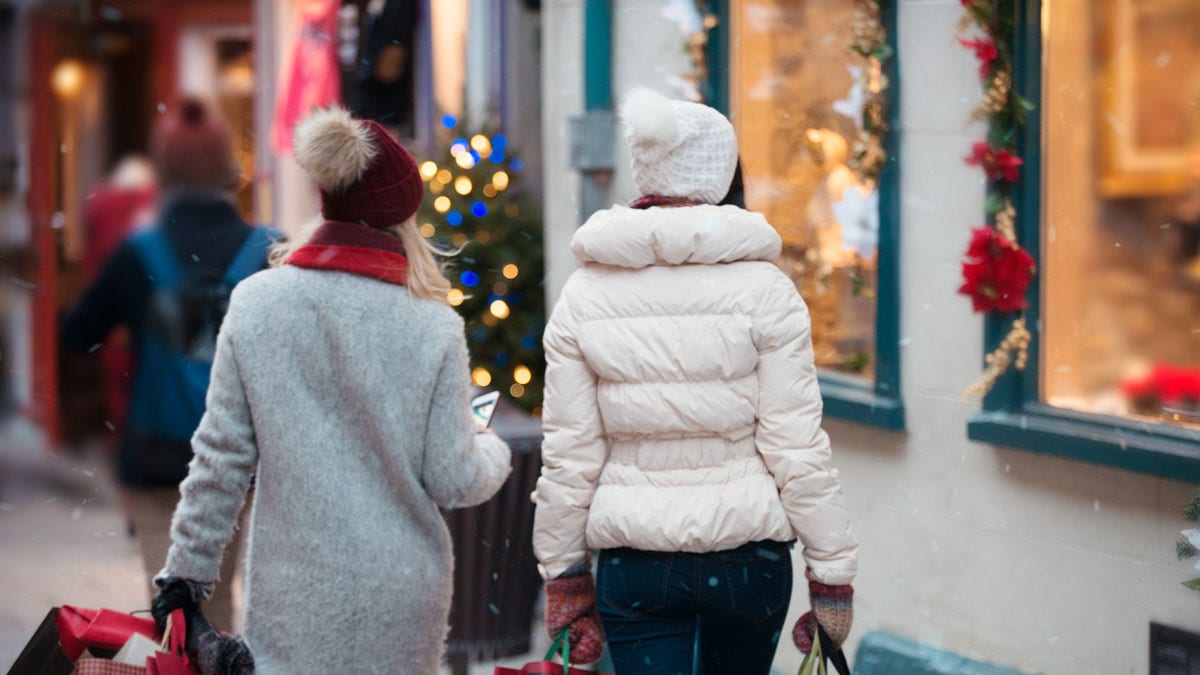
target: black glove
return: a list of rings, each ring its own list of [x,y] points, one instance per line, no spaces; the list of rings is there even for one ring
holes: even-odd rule
[[[165,631],[167,617],[176,609],[183,610],[187,632],[186,651],[192,657],[203,675],[252,675],[255,670],[254,659],[248,645],[241,637],[222,633],[200,612],[200,603],[210,598],[212,585],[176,577],[165,577],[155,581],[160,590],[152,602],[151,612],[161,633]]]

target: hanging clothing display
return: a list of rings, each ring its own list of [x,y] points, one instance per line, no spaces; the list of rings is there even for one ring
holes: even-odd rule
[[[337,53],[338,12],[341,6],[341,0],[304,0],[299,6],[300,26],[288,76],[277,97],[272,134],[272,143],[275,150],[281,153],[290,153],[292,127],[312,109],[332,104],[340,101],[340,77]]]
[[[403,136],[412,136],[414,89],[414,68],[413,59],[416,31],[420,17],[418,0],[351,0],[346,4],[357,9],[357,55],[352,62],[343,59],[344,95],[352,111],[360,118],[375,120],[398,131]]]

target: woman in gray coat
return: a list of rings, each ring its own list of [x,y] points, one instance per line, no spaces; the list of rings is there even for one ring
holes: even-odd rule
[[[173,521],[171,551],[157,582],[161,588],[186,586],[201,600],[217,580],[220,558],[253,475],[257,475],[249,533],[245,633],[260,673],[438,672],[451,600],[453,558],[450,537],[438,509],[482,504],[498,490],[510,472],[509,448],[494,435],[478,430],[469,409],[468,359],[462,319],[444,302],[450,287],[413,220],[424,190],[414,158],[378,124],[356,120],[337,108],[316,112],[295,128],[295,155],[321,189],[323,222],[275,251],[274,266],[236,287],[219,336],[205,416],[193,439],[194,456]]]

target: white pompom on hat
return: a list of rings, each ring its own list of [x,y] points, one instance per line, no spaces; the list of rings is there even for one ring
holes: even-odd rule
[[[629,145],[634,179],[642,195],[682,198],[708,204],[718,204],[728,193],[738,160],[737,140],[732,125],[724,115],[706,105],[671,99],[650,89],[639,87],[626,92],[619,111]]]

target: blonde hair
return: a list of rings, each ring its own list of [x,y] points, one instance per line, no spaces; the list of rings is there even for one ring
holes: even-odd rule
[[[449,304],[447,295],[453,286],[445,275],[445,265],[439,260],[456,255],[457,251],[445,251],[434,246],[420,233],[414,215],[404,222],[382,230],[398,238],[402,245],[408,262],[405,283],[410,293],[417,297]],[[272,246],[268,258],[271,267],[282,266],[291,254],[306,244],[324,221],[320,218],[314,218],[303,225],[290,237]]]

